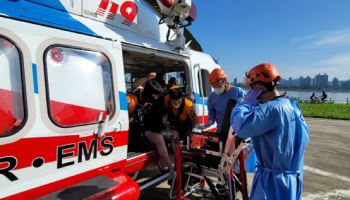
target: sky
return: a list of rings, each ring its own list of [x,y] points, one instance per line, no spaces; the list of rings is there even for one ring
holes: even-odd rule
[[[193,0],[197,8],[197,18],[189,29],[201,45],[204,51],[217,59],[222,68],[229,74],[229,80],[236,78],[241,82],[246,71],[258,64],[265,62],[273,63],[278,69],[284,79],[309,76],[313,77],[319,73],[328,73],[330,82],[335,76],[341,80],[350,80],[350,0]]]

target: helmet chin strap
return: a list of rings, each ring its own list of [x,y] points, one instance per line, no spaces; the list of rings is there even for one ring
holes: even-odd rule
[[[278,85],[278,82],[276,81],[272,81],[274,82],[264,83],[262,84],[266,87],[267,91],[271,91],[275,89]]]

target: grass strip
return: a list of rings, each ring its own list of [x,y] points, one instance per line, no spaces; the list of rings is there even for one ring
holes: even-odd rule
[[[299,103],[300,106],[304,117],[329,118],[327,119],[345,119],[350,120],[350,104],[333,104],[323,103],[325,104],[319,103]]]

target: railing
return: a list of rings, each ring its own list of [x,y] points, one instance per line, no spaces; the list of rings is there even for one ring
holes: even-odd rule
[[[305,103],[326,103],[343,104],[350,104],[350,100],[349,98],[343,99],[335,99],[329,98],[323,101],[319,99],[316,99],[312,101],[309,99],[293,98],[294,99],[298,101],[298,102]]]
[[[346,100],[342,100],[336,99],[338,100],[332,100],[331,97],[329,101],[336,103],[343,104],[349,104],[350,103],[350,99],[348,97]]]

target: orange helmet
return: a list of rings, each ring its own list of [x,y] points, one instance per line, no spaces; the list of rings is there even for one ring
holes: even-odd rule
[[[251,85],[257,82],[269,83],[274,82],[279,82],[281,79],[281,77],[279,73],[273,64],[267,63],[263,63],[254,67],[248,72],[246,74],[246,83],[249,85]]]
[[[137,97],[133,95],[128,94],[127,96],[128,112],[129,114],[133,113],[137,105]]]
[[[209,78],[209,83],[212,85],[214,85],[218,83],[219,81],[224,80],[226,81],[227,77],[226,73],[221,69],[220,68],[216,68],[210,73]]]

